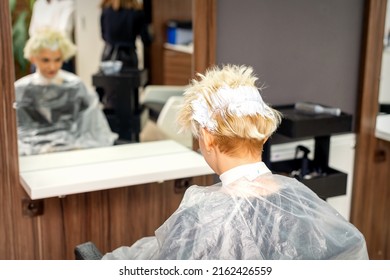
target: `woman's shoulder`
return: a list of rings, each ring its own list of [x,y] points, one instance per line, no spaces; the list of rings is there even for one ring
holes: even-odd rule
[[[69,82],[77,82],[81,83],[82,81],[80,77],[75,74],[65,70],[60,70],[59,73],[60,76],[64,81]]]
[[[15,87],[18,88],[25,86],[30,83],[33,79],[34,74],[29,74],[25,76],[20,78],[14,82]]]

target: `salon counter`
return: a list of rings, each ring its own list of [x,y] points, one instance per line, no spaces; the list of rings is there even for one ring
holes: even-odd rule
[[[380,139],[390,142],[390,114],[386,114],[382,115],[378,115],[377,117],[376,126],[375,136]]]
[[[213,172],[201,155],[174,141],[173,140],[128,144],[109,147],[80,150],[21,157],[20,162],[20,177],[22,185],[32,200],[52,197],[61,197],[72,194],[89,192],[142,184],[213,174]]]

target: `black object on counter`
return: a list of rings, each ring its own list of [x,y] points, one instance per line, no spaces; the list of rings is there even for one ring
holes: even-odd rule
[[[284,115],[281,123],[275,135],[281,135],[287,142],[296,141],[300,139],[314,138],[315,143],[313,160],[297,158],[290,160],[275,162],[270,162],[270,145],[272,145],[275,137],[271,138],[264,147],[263,160],[273,173],[280,173],[286,175],[294,175],[319,196],[325,200],[330,197],[346,194],[347,174],[334,169],[328,166],[330,146],[330,139],[331,135],[341,133],[347,133],[352,131],[352,115],[341,112],[338,116],[324,113],[308,114],[295,109],[295,105],[286,105],[282,106],[273,106]],[[293,171],[301,170],[299,174]],[[300,147],[299,150],[306,150]]]
[[[141,121],[142,109],[139,102],[138,88],[144,86],[147,82],[147,70],[142,70],[134,69],[122,73],[118,73],[110,75],[106,75],[100,72],[92,76],[92,82],[95,87],[101,87],[107,92],[111,92],[115,94],[115,99],[113,108],[109,110],[105,110],[105,113],[111,128],[115,132],[119,134],[119,140],[125,140],[129,142],[139,142],[139,134],[142,128]]]
[[[302,151],[303,153],[303,155],[301,159],[301,166],[297,175],[299,179],[303,179],[310,171],[309,170],[309,162],[308,155],[310,152],[310,151],[307,147],[300,145],[299,144],[296,148],[295,155],[295,159],[299,159],[297,157],[299,152]]]

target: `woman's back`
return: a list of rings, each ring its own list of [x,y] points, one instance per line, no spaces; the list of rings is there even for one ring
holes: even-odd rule
[[[143,44],[151,42],[149,36],[145,36],[144,32],[147,32],[146,27],[146,23],[144,13],[142,10],[128,9],[123,9],[115,10],[111,8],[104,8],[102,11],[101,20],[102,34],[103,40],[113,45],[118,45],[116,44],[124,45],[135,48],[135,41],[138,36],[142,36]]]
[[[178,210],[169,218],[165,224],[156,231],[156,236],[161,246],[157,259],[263,259],[267,260],[288,259],[367,259],[365,243],[363,236],[353,225],[348,222],[336,211],[309,189],[294,179],[271,174],[262,176],[260,180],[271,181],[281,189],[265,196],[253,194],[255,188],[262,188],[259,182],[251,183],[245,180],[235,183],[241,186],[239,191],[232,191],[225,187],[191,187]]]
[[[262,162],[248,166],[249,173],[243,173],[239,179],[227,184],[222,179],[222,184],[207,187],[193,186],[187,190],[180,206],[175,212],[155,233],[155,238],[143,238],[131,247],[124,247],[106,256],[106,258],[151,259],[253,259],[273,260],[324,259],[368,259],[364,237],[361,233],[335,210],[308,188],[296,180],[291,178],[271,174]],[[258,165],[260,169],[251,169]],[[256,177],[257,172],[262,174]]]

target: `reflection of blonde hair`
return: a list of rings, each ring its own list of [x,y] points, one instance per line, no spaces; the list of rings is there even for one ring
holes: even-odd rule
[[[114,10],[119,10],[120,8],[127,9],[134,9],[141,10],[143,7],[142,2],[139,0],[102,0],[101,4],[99,5],[103,8],[107,8],[111,7]]]
[[[253,75],[253,68],[246,66],[227,65],[220,68],[215,66],[207,70],[204,75],[198,73],[198,79],[193,79],[190,85],[185,92],[185,101],[178,115],[178,121],[183,130],[190,129],[196,138],[200,138],[200,128],[202,127],[209,131],[214,137],[215,141],[221,152],[233,155],[237,155],[242,149],[246,149],[253,154],[261,151],[263,144],[276,129],[281,121],[281,114],[264,103],[255,84],[258,78]]]
[[[38,54],[42,49],[59,50],[62,55],[62,59],[66,61],[67,60],[75,55],[76,51],[76,46],[68,39],[66,35],[61,32],[55,30],[49,29],[44,29],[39,31],[31,37],[28,40],[24,49],[24,58],[29,59]]]

